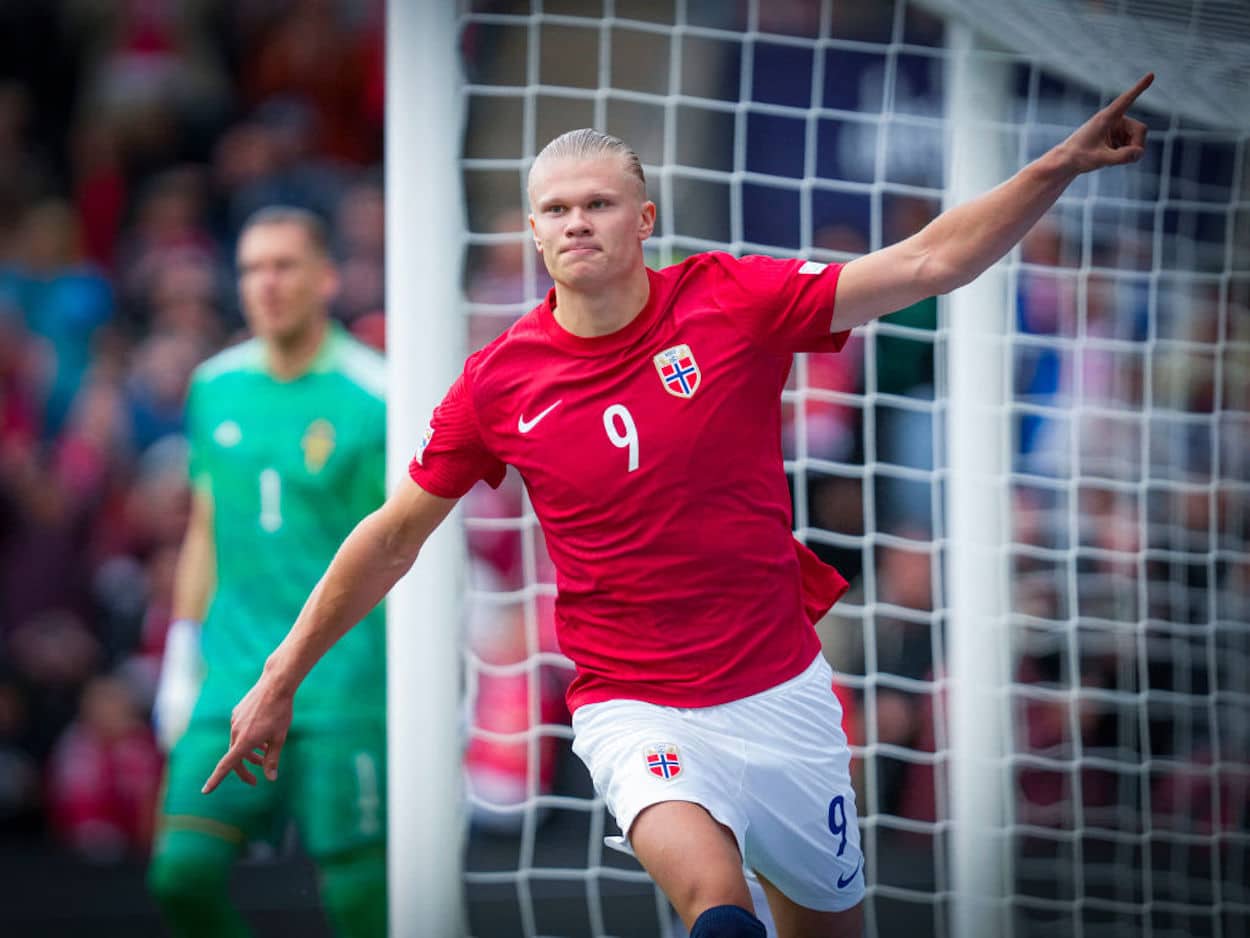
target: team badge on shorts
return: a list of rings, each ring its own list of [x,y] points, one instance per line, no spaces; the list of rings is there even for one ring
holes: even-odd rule
[[[674,744],[664,743],[654,746],[645,748],[643,753],[648,770],[657,777],[666,780],[670,780],[678,776],[682,770],[678,748]]]
[[[701,384],[701,372],[688,345],[682,344],[667,349],[654,356],[653,361],[665,388],[670,394],[683,398],[691,398]]]

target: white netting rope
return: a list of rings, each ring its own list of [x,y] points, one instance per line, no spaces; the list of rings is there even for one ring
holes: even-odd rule
[[[1026,55],[1049,69],[1104,93],[1131,86],[1144,70],[1155,70],[1158,80],[1152,96],[1156,108],[1208,126],[1250,130],[1250,111],[1243,105],[1250,97],[1250,17],[1242,0],[1113,0],[1102,4],[1074,0],[1037,0],[1027,3],[1004,3],[997,0],[924,0],[925,6],[971,25],[1015,52]]]

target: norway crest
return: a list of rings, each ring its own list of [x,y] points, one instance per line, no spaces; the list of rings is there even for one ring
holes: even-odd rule
[[[654,356],[653,361],[665,389],[672,395],[683,398],[691,398],[701,384],[701,371],[688,345],[682,344],[667,349]]]
[[[666,780],[670,780],[678,776],[682,770],[678,749],[675,745],[667,743],[645,748],[643,753],[646,764],[650,773],[659,778]]]

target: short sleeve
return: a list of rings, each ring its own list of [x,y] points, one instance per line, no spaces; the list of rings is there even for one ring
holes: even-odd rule
[[[467,372],[457,379],[435,411],[409,467],[409,473],[413,481],[432,494],[443,498],[460,498],[479,480],[484,479],[494,488],[500,486],[506,471],[504,463],[491,454],[484,443],[470,395]]]
[[[763,256],[749,256],[739,259],[719,253],[711,256],[717,269],[716,297],[720,306],[753,340],[770,350],[783,353],[804,352],[835,352],[841,350],[850,332],[831,333],[831,329],[838,278],[843,265],[798,259],[779,259]]]

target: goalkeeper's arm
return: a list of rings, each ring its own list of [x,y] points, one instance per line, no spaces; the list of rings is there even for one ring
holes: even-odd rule
[[[294,695],[300,683],[325,652],[354,625],[367,615],[411,566],[428,537],[454,507],[457,499],[438,497],[405,480],[381,507],[361,521],[344,541],[327,570],[310,595],[291,630],[268,659],[259,680],[233,710],[230,745],[202,790],[210,793],[232,770],[247,784],[256,784],[256,778],[244,763],[262,766],[267,779],[276,779],[280,753],[291,723]]]
[[[175,574],[172,611],[173,621],[168,631],[153,712],[154,723],[159,743],[166,751],[170,750],[186,729],[199,692],[204,670],[200,647],[200,626],[215,586],[216,571],[213,538],[213,504],[208,493],[196,491],[193,495],[188,527],[179,553]]]

